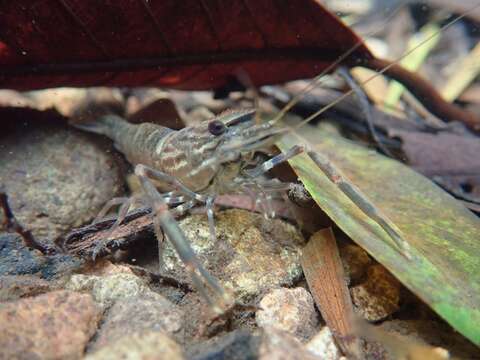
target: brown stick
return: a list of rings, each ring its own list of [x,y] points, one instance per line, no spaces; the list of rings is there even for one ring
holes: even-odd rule
[[[417,74],[407,70],[399,65],[383,59],[375,58],[369,58],[360,65],[375,71],[381,71],[386,68],[383,74],[402,83],[425,107],[429,111],[441,119],[448,122],[453,121],[459,121],[476,131],[480,130],[480,118],[474,115],[474,114],[444,100],[434,87],[426,80]]]
[[[317,232],[312,236],[303,251],[301,261],[304,273],[308,284],[317,305],[324,319],[331,330],[342,350],[349,358],[358,359],[362,358],[359,340],[355,335],[355,333],[352,321],[353,317],[353,308],[348,288],[345,281],[345,277],[342,263],[339,254],[335,238],[331,228],[328,228]]]

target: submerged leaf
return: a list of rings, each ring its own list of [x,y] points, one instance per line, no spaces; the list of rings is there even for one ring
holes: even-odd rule
[[[403,256],[393,244],[391,239],[377,223],[368,217],[326,177],[307,154],[301,154],[289,162],[317,203],[341,229],[386,267],[407,287],[416,294],[461,333],[475,343],[480,346],[480,250],[480,221],[460,203],[429,180],[406,166],[345,140],[310,127],[304,127],[300,134],[285,135],[278,145],[283,151],[300,142],[330,159],[335,166],[354,184],[400,229],[409,246],[409,258]]]

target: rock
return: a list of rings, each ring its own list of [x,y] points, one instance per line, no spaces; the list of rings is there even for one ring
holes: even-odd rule
[[[26,359],[48,359],[59,358],[80,359],[89,340],[95,332],[100,316],[100,312],[90,295],[66,291],[56,291],[34,297],[0,305],[0,354],[0,358],[5,359],[21,358]]]
[[[352,244],[348,244],[339,248],[340,257],[344,266],[345,273],[351,283],[356,283],[362,279],[372,261],[367,252],[360,247]]]
[[[51,279],[77,268],[81,265],[81,261],[68,255],[60,254],[49,256],[45,256],[39,251],[28,247],[24,244],[24,240],[16,233],[0,233],[0,275],[13,275],[36,274],[45,279]]]
[[[115,360],[119,359],[152,360],[180,360],[184,359],[180,346],[167,335],[161,332],[144,332],[125,336],[112,343],[85,357],[86,360]]]
[[[272,326],[285,331],[294,335],[301,340],[309,339],[317,330],[319,322],[319,317],[314,307],[314,302],[312,296],[306,289],[300,287],[293,289],[288,289],[284,288],[276,289],[265,295],[259,304],[260,309],[256,313],[256,321],[259,327],[263,327]]]
[[[369,268],[367,274],[367,280],[363,283],[350,289],[352,300],[359,313],[368,321],[377,321],[383,319],[392,314],[399,309],[401,284],[382,266],[378,264]]]
[[[221,337],[208,340],[197,345],[189,351],[187,358],[193,360],[249,360],[258,359],[258,350],[261,341],[261,337],[246,330],[236,330]]]
[[[159,331],[171,334],[177,333],[182,329],[183,321],[183,313],[174,305],[160,295],[153,293],[148,297],[136,297],[117,300],[108,311],[105,315],[104,320],[98,334],[93,349],[98,349],[127,335],[146,332]]]
[[[190,241],[193,248],[206,268],[228,288],[232,289],[239,300],[248,301],[268,289],[283,286],[291,286],[301,277],[302,271],[299,259],[301,252],[300,248],[304,241],[299,231],[291,225],[279,219],[265,220],[262,215],[238,209],[233,209],[216,213],[216,227],[217,241],[214,245],[210,239],[208,223],[205,215],[201,214],[187,217],[180,222],[181,227]],[[171,245],[167,244],[164,253],[165,269],[183,281],[190,281],[182,264]]]
[[[237,330],[222,337],[199,345],[190,351],[188,358],[194,360],[278,360],[291,359],[318,360],[323,359],[317,357],[306,349],[301,343],[289,334],[273,327],[266,327],[257,334],[252,333],[245,330]]]
[[[0,302],[18,300],[19,298],[35,296],[50,291],[50,283],[38,277],[29,275],[8,275],[6,276],[0,276]]]
[[[282,360],[286,359],[293,360],[317,360],[321,359],[316,356],[305,348],[303,344],[287,333],[272,327],[264,328],[264,330],[261,343],[258,350],[258,360]]]
[[[141,296],[155,296],[156,294],[149,289],[141,278],[135,275],[127,273],[118,273],[103,277],[93,275],[86,275],[78,274],[71,276],[70,280],[66,283],[65,288],[69,290],[78,291],[90,291],[94,299],[102,308],[106,308],[112,305],[115,301],[130,298],[137,298]]]
[[[17,220],[27,229],[31,231],[36,239],[44,243],[51,242],[60,235],[74,227],[91,220],[108,200],[119,194],[122,187],[120,172],[113,154],[107,151],[79,131],[58,125],[34,126],[27,127],[3,137],[0,152],[0,185],[7,193],[11,209]]]
[[[319,331],[306,345],[307,350],[308,350],[315,355],[324,360],[340,360],[342,357],[341,353],[336,344],[332,334],[329,328],[326,326]]]

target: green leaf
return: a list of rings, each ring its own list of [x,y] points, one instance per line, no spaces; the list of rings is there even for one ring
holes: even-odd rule
[[[290,164],[317,203],[341,229],[388,269],[406,286],[430,306],[457,330],[476,344],[480,344],[480,220],[460,203],[425,177],[399,162],[387,158],[339,137],[311,127],[303,127],[300,135],[288,134],[277,144],[283,152],[294,145],[301,143],[329,158],[336,167],[372,201],[401,231],[410,248],[410,260],[401,255],[392,244],[391,240],[381,227],[368,217],[325,176],[306,153],[291,159]]]

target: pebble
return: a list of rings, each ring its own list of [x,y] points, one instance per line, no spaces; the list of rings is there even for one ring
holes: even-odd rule
[[[4,276],[0,276],[0,302],[11,301],[17,300],[21,298],[29,297],[48,292],[51,287],[48,281],[32,275],[6,275]]]
[[[246,330],[237,330],[214,340],[199,345],[195,348],[190,350],[188,358],[194,360],[249,360],[253,359],[258,360],[321,360],[322,358],[316,356],[305,348],[303,344],[290,334],[273,327],[265,327],[261,331],[253,333]]]
[[[283,360],[287,359],[292,360],[318,360],[322,358],[315,355],[306,349],[304,345],[291,335],[274,327],[266,327],[262,335],[262,340],[258,350],[258,360]]]
[[[335,343],[333,336],[329,328],[325,325],[306,345],[306,349],[316,355],[321,359],[326,360],[339,360],[343,358],[340,351]]]
[[[117,300],[107,312],[103,321],[93,348],[98,349],[127,335],[149,331],[161,331],[170,334],[178,333],[182,329],[183,323],[183,313],[174,305],[160,295],[154,293],[154,296],[146,297],[144,296]]]
[[[295,336],[301,340],[305,340],[313,336],[318,329],[319,317],[315,309],[313,299],[311,295],[306,289],[300,287],[295,289],[280,288],[272,291],[263,297],[259,304],[260,309],[256,313],[256,321],[259,327],[263,327],[272,326],[285,331]]]
[[[340,257],[341,257],[345,272],[346,276],[350,283],[356,283],[361,280],[364,276],[369,266],[372,262],[372,260],[367,253],[367,252],[360,247],[352,244],[348,244],[339,248]]]
[[[87,291],[91,293],[95,301],[104,309],[114,304],[115,301],[131,298],[137,298],[142,297],[152,298],[160,295],[150,290],[141,278],[131,273],[114,273],[110,275],[104,276],[77,274],[71,276],[69,280],[65,285],[66,289],[74,291]]]
[[[101,313],[90,295],[66,291],[56,291],[30,298],[19,300],[15,302],[5,303],[0,306],[0,355],[0,359],[57,359],[61,358],[78,359],[83,355],[86,345],[95,332]]]
[[[58,254],[51,256],[45,256],[38,250],[32,249],[26,246],[22,237],[15,233],[0,233],[0,275],[16,275],[35,274],[45,279],[51,279],[56,278],[67,272],[77,268],[81,265],[81,261],[65,254]]]
[[[196,253],[206,268],[228,288],[232,289],[237,299],[246,302],[269,289],[281,286],[290,286],[300,279],[302,272],[300,262],[301,246],[305,243],[301,233],[293,226],[279,219],[265,220],[262,215],[238,209],[216,212],[216,229],[217,241],[214,245],[211,241],[208,223],[205,215],[201,214],[189,216],[182,220],[180,224]],[[171,245],[167,244],[164,253],[164,268],[173,275],[180,278],[184,281],[190,281],[184,266],[179,259]]]
[[[3,138],[0,150],[0,187],[7,193],[10,206],[15,217],[26,229],[30,230],[38,241],[49,244],[56,238],[73,228],[91,220],[108,200],[119,195],[123,184],[119,168],[113,154],[100,146],[87,135],[73,129],[58,125],[34,126],[30,124],[27,128],[13,132]]]
[[[400,295],[401,285],[396,278],[392,275],[382,266],[378,264],[370,267],[367,272],[367,280],[359,285],[355,286],[350,289],[352,300],[359,314],[365,319],[369,321],[378,321],[384,319],[395,312],[399,309]]]
[[[124,336],[93,353],[86,356],[85,360],[115,360],[120,359],[143,360],[183,360],[184,358],[181,347],[171,338],[166,333],[151,331],[149,332],[137,333]]]

